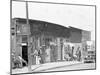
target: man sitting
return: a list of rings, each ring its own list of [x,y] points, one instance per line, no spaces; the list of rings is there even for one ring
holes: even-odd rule
[[[26,67],[28,65],[27,62],[28,61],[26,61],[19,55],[15,57],[14,63],[16,68],[21,68],[22,67],[21,63],[25,63]]]

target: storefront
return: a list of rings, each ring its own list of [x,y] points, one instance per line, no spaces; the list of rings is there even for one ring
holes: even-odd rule
[[[62,61],[80,61],[80,59],[82,56],[82,40],[81,42],[82,38],[82,34],[80,29],[78,29],[70,27],[71,28],[64,27],[60,25],[55,24],[41,21],[33,20],[29,20],[30,25],[26,25],[25,22],[26,24],[26,19],[15,19],[17,23],[15,23],[15,35],[12,40],[14,45],[12,50],[15,50],[15,55],[18,56],[22,57],[28,64],[29,65],[43,64],[46,63]],[[26,66],[25,63],[21,62],[21,66]],[[76,52],[78,52],[81,54],[76,54]],[[81,56],[78,56],[79,55]]]

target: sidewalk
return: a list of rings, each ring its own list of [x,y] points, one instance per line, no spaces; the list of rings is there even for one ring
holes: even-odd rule
[[[42,63],[41,67],[38,68],[33,70],[33,72],[41,72],[46,70],[53,69],[65,66],[69,66],[77,64],[81,64],[83,62],[71,61],[67,62],[69,61],[64,61],[62,62],[56,62],[43,64]],[[32,68],[34,67],[33,65]]]
[[[29,72],[28,67],[25,67],[21,69],[18,69],[12,70],[12,74],[23,73],[37,72],[41,72],[47,70],[53,69],[65,66],[69,66],[77,64],[81,64],[83,62],[71,61],[67,62],[69,61],[64,61],[62,62],[55,62],[42,64],[37,65],[33,65],[31,66],[32,70],[30,71]]]

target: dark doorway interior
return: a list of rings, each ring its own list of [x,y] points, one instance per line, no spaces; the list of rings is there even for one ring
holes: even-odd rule
[[[26,61],[27,61],[28,64],[28,49],[27,45],[24,46],[22,46],[22,58]],[[26,66],[26,64],[25,63],[21,63],[24,65],[22,66]]]

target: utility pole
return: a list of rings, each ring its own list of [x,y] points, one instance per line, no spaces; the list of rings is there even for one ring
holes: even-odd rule
[[[31,59],[30,52],[31,54],[30,43],[30,30],[29,19],[28,6],[28,1],[26,1],[26,22],[28,29],[28,33],[27,37],[28,43],[28,70],[31,71]]]

